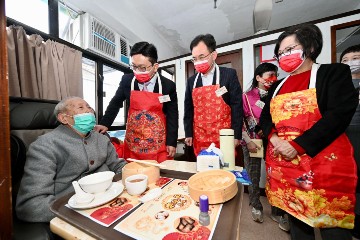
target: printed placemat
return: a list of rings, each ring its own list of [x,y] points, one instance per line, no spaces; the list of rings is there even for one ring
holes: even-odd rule
[[[187,180],[182,180],[176,179],[163,188],[162,195],[156,199],[145,203],[114,227],[114,229],[135,239],[157,239],[169,240],[178,239],[211,239],[213,234],[222,208],[222,204],[209,206],[210,225],[206,226],[201,226],[198,219],[200,211],[198,203],[192,199],[188,193]]]
[[[140,203],[139,198],[146,194],[148,190],[152,189],[156,187],[164,187],[173,180],[172,178],[160,177],[158,181],[154,184],[150,184],[147,189],[144,193],[138,196],[133,196],[127,193],[126,189],[118,196],[109,202],[101,206],[95,208],[87,209],[72,209],[67,203],[65,206],[77,212],[86,217],[103,226],[108,227],[127,213],[138,206]]]

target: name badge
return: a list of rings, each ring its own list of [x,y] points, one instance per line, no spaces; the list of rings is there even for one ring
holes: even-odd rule
[[[162,103],[171,101],[170,96],[168,95],[165,95],[157,97],[159,98],[159,102]]]
[[[219,97],[228,92],[225,86],[222,87],[215,91],[217,97]]]
[[[257,101],[256,101],[255,105],[262,109],[264,109],[262,108],[266,105],[265,104],[263,101],[259,100]]]

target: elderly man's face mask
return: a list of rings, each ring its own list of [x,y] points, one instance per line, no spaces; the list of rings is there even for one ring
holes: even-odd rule
[[[70,114],[65,113],[63,114],[73,119],[73,125],[71,122],[67,122],[68,126],[69,125],[77,131],[83,134],[86,134],[91,131],[94,127],[96,123],[96,119],[93,110],[84,100],[80,99],[76,99],[76,100],[71,102],[68,107],[68,113]]]
[[[77,114],[73,116],[71,116],[74,120],[74,125],[72,125],[73,128],[79,132],[83,134],[86,134],[91,131],[94,127],[96,123],[96,119],[94,113],[84,113],[80,114]]]

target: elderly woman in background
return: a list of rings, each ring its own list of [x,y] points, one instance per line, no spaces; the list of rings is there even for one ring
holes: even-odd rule
[[[302,25],[289,28],[279,36],[274,51],[280,67],[290,75],[283,80],[275,83],[271,88],[261,116],[260,123],[265,136],[269,139],[266,157],[267,181],[266,192],[271,204],[288,212],[290,216],[291,239],[315,239],[313,228],[319,228],[323,239],[352,239],[349,229],[354,228],[354,216],[355,190],[357,178],[356,173],[356,165],[353,155],[353,149],[348,139],[344,133],[349,124],[358,104],[358,97],[351,80],[351,73],[349,67],[343,64],[316,64],[315,62],[322,49],[323,41],[320,29],[314,25]]]

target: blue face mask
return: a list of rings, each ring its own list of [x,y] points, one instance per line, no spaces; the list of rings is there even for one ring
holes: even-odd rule
[[[72,127],[79,132],[83,134],[86,134],[91,131],[94,127],[96,123],[95,115],[92,113],[85,113],[81,114],[78,114],[73,116],[74,121],[74,125]]]

